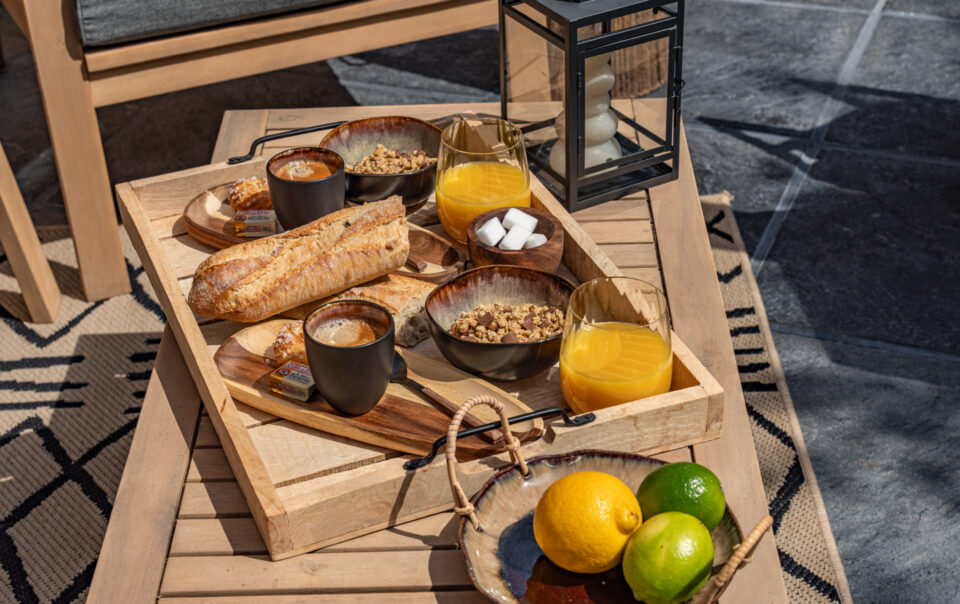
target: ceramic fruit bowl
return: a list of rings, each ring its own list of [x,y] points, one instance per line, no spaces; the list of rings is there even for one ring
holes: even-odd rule
[[[524,460],[517,444],[510,444],[511,436],[506,443],[514,463],[492,477],[468,502],[456,480],[455,437],[447,441],[447,462],[458,513],[462,515],[458,536],[470,578],[479,591],[493,602],[538,604],[560,602],[574,604],[636,602],[619,566],[607,572],[593,575],[573,573],[556,566],[543,555],[533,536],[533,512],[546,489],[561,477],[584,470],[608,473],[620,479],[632,489],[637,489],[644,478],[666,462],[630,453],[594,450],[585,450]],[[711,579],[687,602],[693,604],[712,604],[717,602],[732,576],[773,522],[769,515],[746,537],[728,506],[721,521],[711,533],[714,547],[714,565]],[[458,416],[476,404],[489,404],[496,409],[495,400],[477,397],[464,403]],[[449,434],[454,434],[459,427],[458,417],[454,416]],[[501,413],[504,429],[507,425],[505,415]]]
[[[534,304],[541,306],[554,306],[566,311],[574,285],[566,279],[550,273],[516,266],[492,265],[469,270],[450,279],[428,295],[425,306],[431,336],[442,354],[453,365],[465,371],[495,381],[510,381],[531,377],[547,370],[559,361],[562,332],[549,338],[528,342],[502,343],[472,342],[455,337],[448,331],[462,311],[471,311],[479,305],[498,303],[510,305]]]
[[[441,130],[428,122],[411,117],[395,116],[381,116],[347,122],[333,129],[322,139],[320,146],[338,153],[347,165],[353,165],[374,152],[378,144],[382,144],[388,149],[408,153],[422,149],[429,157],[438,158]],[[398,174],[360,174],[346,171],[346,200],[353,202],[368,202],[380,200],[393,195],[400,195],[408,214],[420,208],[434,191],[436,182],[436,162],[428,167],[417,171]]]
[[[512,208],[498,208],[479,215],[469,224],[467,231],[467,241],[470,258],[475,266],[483,266],[495,264],[504,264],[520,266],[551,272],[556,271],[562,259],[564,232],[560,221],[548,211],[533,208],[516,208],[538,220],[534,233],[541,234],[547,238],[547,242],[534,248],[511,251],[485,244],[477,238],[477,229],[494,217],[502,221],[507,212]]]

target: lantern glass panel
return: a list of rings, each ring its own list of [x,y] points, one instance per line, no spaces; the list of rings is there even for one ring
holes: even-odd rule
[[[562,118],[566,95],[566,74],[564,52],[563,48],[539,35],[526,26],[510,18],[506,18],[504,24],[505,32],[506,58],[504,64],[505,74],[502,95],[506,105],[506,116],[523,130],[526,144],[532,161],[541,167],[546,166],[550,150],[559,138],[558,117]],[[546,19],[541,15],[538,21],[542,26],[549,27]]]
[[[643,170],[650,158],[668,156],[667,130],[666,66],[660,70],[660,63],[666,63],[668,36],[662,35],[639,41],[634,40],[628,45],[606,45],[581,52],[583,79],[579,132],[583,143],[577,175],[583,185],[613,176],[616,170],[626,175],[637,161],[642,163],[635,168]]]

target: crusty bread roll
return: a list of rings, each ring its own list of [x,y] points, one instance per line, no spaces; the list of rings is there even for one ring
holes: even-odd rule
[[[232,209],[236,211],[249,210],[269,210],[273,208],[266,178],[249,177],[235,182],[229,193],[228,202]]]
[[[199,315],[242,322],[255,322],[310,301],[326,297],[385,274],[402,266],[410,249],[403,204],[398,200],[386,200],[338,211],[291,231],[223,249],[206,259],[196,270],[187,303]]]
[[[284,316],[302,319],[320,305],[330,301],[344,299],[356,299],[370,301],[385,307],[393,316],[395,327],[396,343],[402,346],[414,346],[429,336],[429,329],[424,308],[425,298],[437,286],[418,279],[390,274],[368,283],[354,287],[334,297],[305,304],[284,312]],[[295,336],[299,336],[299,345],[303,347],[302,330],[291,329],[293,333],[285,328],[279,335],[273,349],[277,359],[296,360],[297,353]]]
[[[279,367],[290,361],[308,365],[306,354],[302,320],[296,320],[284,325],[278,333],[272,348],[272,358],[266,359],[273,365]]]

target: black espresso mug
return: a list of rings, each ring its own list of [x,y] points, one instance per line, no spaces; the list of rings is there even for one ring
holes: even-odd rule
[[[303,322],[307,357],[317,390],[334,409],[346,415],[361,415],[373,409],[385,393],[392,372],[395,338],[395,331],[392,316],[384,307],[371,302],[356,300],[339,300],[322,305],[310,313]]]
[[[272,157],[267,164],[267,179],[274,210],[281,225],[286,231],[301,226],[344,207],[345,193],[345,182],[344,161],[340,155],[332,151],[318,147],[304,147],[286,150]]]

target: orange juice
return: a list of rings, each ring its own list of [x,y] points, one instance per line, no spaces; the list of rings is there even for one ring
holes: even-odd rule
[[[645,327],[623,322],[603,322],[590,325],[586,324],[568,335],[563,344],[560,361],[560,378],[562,391],[568,404],[577,413],[608,407],[667,392],[670,388],[672,372],[672,356],[668,345],[657,332]]]
[[[459,241],[465,241],[467,228],[469,224],[476,216],[490,210],[503,207],[529,207],[531,203],[528,177],[518,168],[508,164],[489,161],[477,161],[452,167],[442,172],[439,176],[436,191],[438,214],[447,234]]]

